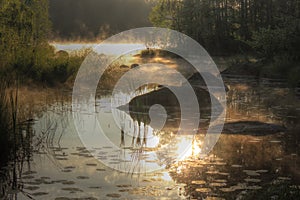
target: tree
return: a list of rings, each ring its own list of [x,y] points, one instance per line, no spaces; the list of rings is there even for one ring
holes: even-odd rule
[[[274,32],[271,34],[280,34],[284,28],[288,37],[294,38],[295,41],[298,41],[299,36],[297,36],[298,32],[296,27],[299,27],[299,10],[300,0],[185,0],[181,1],[177,0],[158,0],[150,15],[150,21],[156,26],[172,28],[187,34],[205,46],[212,54],[220,51],[226,52],[231,51],[235,52],[236,49],[248,50],[250,42],[257,39],[259,33],[263,34],[262,37],[266,37],[264,29]],[[275,51],[271,54],[277,54],[282,51],[277,49],[270,49],[267,51]],[[298,42],[296,45],[288,43],[292,48],[287,49],[295,49],[294,46],[300,46]],[[272,43],[277,43],[280,41],[272,41]],[[281,32],[277,30],[282,29]],[[290,24],[294,24],[292,27]],[[270,55],[270,52],[266,54]]]
[[[11,72],[11,70],[18,71],[18,73],[26,75],[31,72],[37,66],[43,65],[46,59],[45,56],[43,56],[45,49],[49,49],[48,39],[48,35],[50,31],[50,22],[48,18],[48,0],[0,0],[0,34],[1,38],[0,43],[1,56],[0,65],[2,72]]]

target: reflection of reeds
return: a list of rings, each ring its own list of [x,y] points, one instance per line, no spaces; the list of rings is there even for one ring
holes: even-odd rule
[[[132,163],[131,167],[128,171],[128,173],[132,175],[135,173],[141,173],[142,167],[145,157],[145,149],[147,148],[148,126],[148,125],[139,121],[133,121],[134,125],[134,131],[132,139],[131,148],[130,147],[131,153],[131,163]],[[143,124],[144,128],[142,130],[142,126]]]
[[[18,88],[8,91],[8,82],[1,79],[0,88],[0,121],[1,119],[0,128],[0,137],[1,163],[2,167],[6,165],[11,160],[13,164],[11,168],[7,168],[3,173],[3,176],[0,177],[2,182],[0,190],[0,198],[8,199],[10,198],[5,191],[8,191],[8,188],[13,191],[17,191],[21,189],[22,185],[19,181],[21,174],[23,161],[25,157],[24,150],[23,148],[27,146],[24,143],[25,139],[23,136],[22,130],[18,123]]]
[[[10,149],[11,143],[10,145],[11,139],[10,140],[11,134],[9,134],[9,128],[10,126],[8,104],[7,100],[6,87],[6,82],[2,81],[1,80],[0,89],[0,122],[1,120],[0,127],[0,147],[1,151],[0,153],[1,165],[7,162],[8,156],[10,153]]]
[[[22,174],[24,163],[27,161],[29,164],[32,151],[32,140],[33,134],[31,129],[32,121],[34,120],[26,120],[26,113],[19,113],[25,110],[19,102],[19,91],[18,87],[8,83],[7,81],[2,79],[0,82],[0,121],[1,119],[0,128],[0,166],[1,170],[0,179],[0,199],[17,199],[17,195],[20,190],[25,196],[31,197],[22,190],[23,186],[22,179]],[[1,168],[7,166],[9,167],[3,168]],[[10,192],[8,195],[8,190]]]

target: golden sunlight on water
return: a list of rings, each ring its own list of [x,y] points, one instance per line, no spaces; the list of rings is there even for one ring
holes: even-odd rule
[[[177,151],[176,151],[178,155],[179,161],[181,161],[185,160],[189,158],[198,158],[201,152],[201,148],[200,147],[202,143],[201,141],[197,141],[194,136],[181,136],[177,145]],[[180,156],[181,155],[183,156]]]
[[[145,114],[148,110],[141,106],[134,112],[125,112],[117,107],[127,103],[133,98],[158,89],[156,85],[150,88],[142,87],[131,94],[117,94],[113,103],[109,101],[110,97],[100,94],[97,98],[92,100],[96,106],[97,120],[102,125],[107,137],[121,150],[113,151],[109,145],[91,148],[85,148],[74,127],[70,102],[57,97],[37,114],[33,129],[38,133],[44,133],[50,136],[36,135],[39,140],[47,140],[44,146],[39,149],[33,145],[33,161],[23,168],[22,179],[25,191],[46,199],[58,199],[95,197],[95,199],[108,199],[112,198],[129,199],[226,199],[244,193],[262,189],[265,184],[296,179],[300,163],[298,153],[299,144],[296,137],[287,134],[282,130],[268,124],[285,125],[292,114],[284,114],[284,108],[270,105],[287,95],[285,88],[256,88],[247,83],[240,83],[238,79],[234,85],[230,79],[229,87],[226,124],[222,135],[212,151],[207,157],[200,159],[204,138],[201,127],[198,135],[178,135],[176,131],[180,122],[180,113],[177,108],[170,108],[171,113],[163,130],[155,130],[150,125],[150,117]],[[186,62],[178,60],[172,62],[170,58],[158,59],[152,59],[148,58],[143,61],[162,62],[172,68],[173,64],[184,72]],[[120,59],[120,63],[128,65],[128,71],[132,63],[143,63],[141,57],[125,56]],[[89,121],[91,115],[88,115],[79,122],[94,127]],[[42,98],[50,101],[55,95],[49,94]],[[156,169],[159,166],[161,170],[150,173],[146,170]],[[33,94],[26,100],[31,102]],[[117,127],[115,119],[121,123]],[[101,143],[97,139],[94,143]],[[147,70],[159,70],[155,68]],[[116,106],[111,110],[112,105]]]
[[[104,53],[108,55],[118,55],[118,54],[126,52],[126,54],[131,52],[128,52],[128,49],[133,49],[137,50],[142,49],[146,49],[146,46],[142,44],[136,43],[138,44],[130,43],[126,43],[120,44],[122,43],[115,44],[99,43],[63,43],[63,44],[53,42],[55,43],[49,43],[53,46],[54,46],[57,51],[66,51],[70,53],[74,51],[79,51],[92,48],[95,52],[100,53],[98,54]],[[101,48],[99,48],[100,46],[101,44]]]

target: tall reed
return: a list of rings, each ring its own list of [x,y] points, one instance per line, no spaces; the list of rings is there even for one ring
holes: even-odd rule
[[[0,167],[5,164],[8,160],[12,152],[12,135],[10,131],[11,123],[10,117],[11,117],[9,106],[7,91],[8,86],[7,81],[1,80],[0,81]]]

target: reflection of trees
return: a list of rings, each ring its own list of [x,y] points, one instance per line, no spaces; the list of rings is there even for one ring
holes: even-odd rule
[[[168,114],[164,128],[176,130],[178,129],[181,119],[181,115],[180,106],[176,96],[172,92],[169,88],[162,88],[157,90],[156,90],[146,94],[138,96],[132,99],[129,104],[130,115],[133,119],[137,121],[141,121],[146,123],[150,123],[149,110],[153,105],[157,104],[163,106],[167,113]],[[204,90],[200,88],[194,88],[198,99],[200,112],[200,121],[199,126],[207,126],[207,122],[209,121],[211,113],[211,102],[210,98],[209,93]]]
[[[291,104],[291,99],[287,99],[288,93],[288,89],[284,88],[278,87],[276,82],[272,82],[267,85],[258,81],[249,78],[249,80],[244,80],[242,83],[238,82],[234,82],[237,80],[230,80],[229,84],[231,89],[228,93],[227,108],[227,118],[242,120],[253,120],[265,122],[272,122],[280,124],[284,124],[288,125],[294,119],[288,116],[296,116],[296,112],[290,113],[288,114],[289,110],[284,108],[285,103]],[[295,111],[294,107],[292,110]]]

